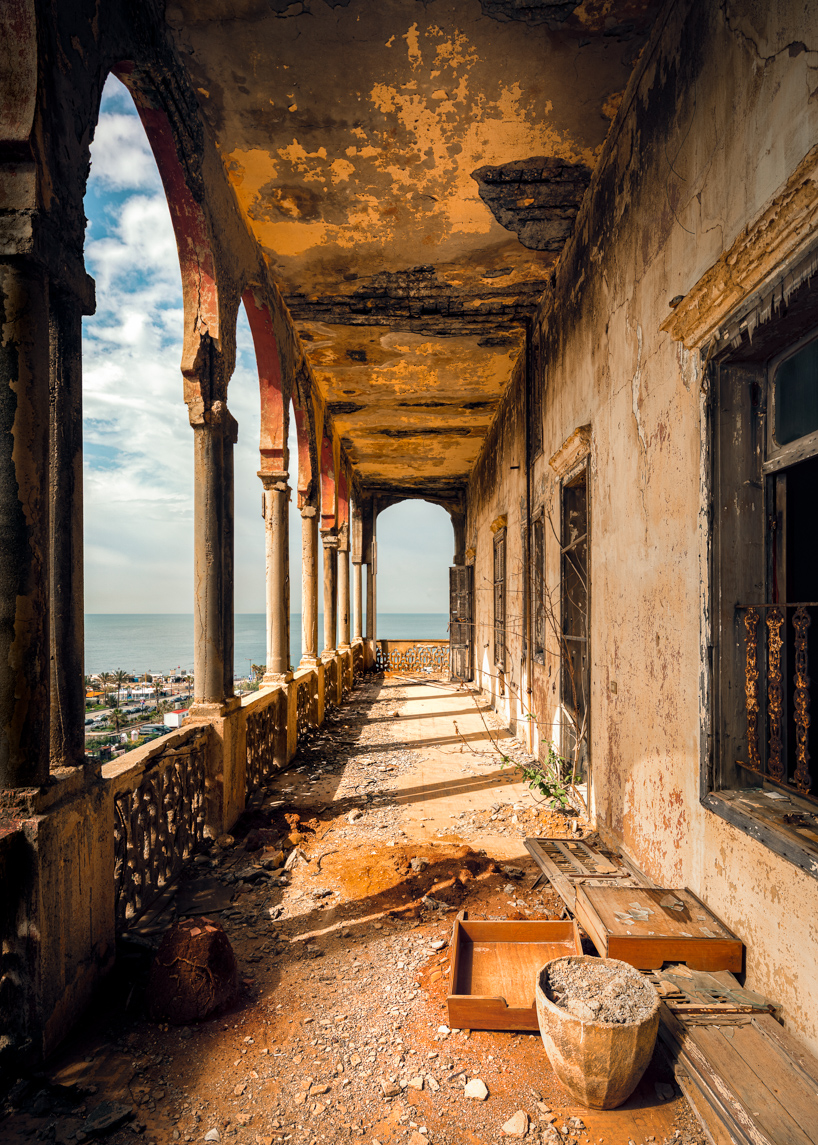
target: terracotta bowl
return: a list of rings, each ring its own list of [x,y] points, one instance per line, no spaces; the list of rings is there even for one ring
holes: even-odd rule
[[[536,1003],[540,1032],[548,1057],[557,1077],[578,1104],[587,1108],[610,1109],[621,1105],[634,1091],[651,1060],[657,1036],[659,1019],[659,997],[652,984],[630,965],[619,960],[570,955],[550,961],[539,972],[536,985]],[[547,998],[543,985],[547,981],[548,971],[558,963],[568,961],[614,967],[637,988],[652,995],[650,1013],[640,1021],[618,1024],[582,1020],[556,1005]]]

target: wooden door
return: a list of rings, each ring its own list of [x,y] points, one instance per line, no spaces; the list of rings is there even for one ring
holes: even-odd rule
[[[467,681],[473,678],[472,654],[473,604],[473,566],[452,566],[450,570],[450,617],[449,632],[450,654],[450,676],[452,680]]]

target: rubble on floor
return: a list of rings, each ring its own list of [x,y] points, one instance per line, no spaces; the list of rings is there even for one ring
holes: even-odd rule
[[[375,1145],[493,1145],[511,1137],[542,1145],[619,1145],[607,1122],[575,1109],[552,1073],[539,1036],[452,1029],[446,1026],[450,936],[455,913],[466,907],[470,918],[559,918],[564,904],[549,885],[533,887],[539,871],[520,844],[489,843],[488,830],[457,823],[440,838],[411,838],[407,810],[430,798],[426,787],[411,784],[425,745],[411,742],[409,722],[392,716],[413,693],[411,684],[375,680],[365,683],[302,749],[294,767],[268,784],[232,831],[190,862],[174,893],[127,934],[107,993],[45,1074],[17,1083],[5,1099],[0,1133],[6,1145],[31,1140],[66,1145],[101,1137],[107,1145],[221,1142],[225,1145],[306,1145],[351,1141]],[[240,992],[234,1005],[217,1018],[181,1027],[150,1023],[146,990],[151,961],[169,925],[187,915],[219,921],[237,957]],[[654,1064],[642,1084],[630,1121],[617,1122],[636,1145],[704,1145],[704,1138],[670,1074]],[[548,835],[571,838],[573,814],[553,813]],[[481,793],[489,820],[499,796],[489,786]],[[671,1088],[670,1101],[659,1100],[656,1084]],[[452,757],[452,775],[462,774],[459,753]]]

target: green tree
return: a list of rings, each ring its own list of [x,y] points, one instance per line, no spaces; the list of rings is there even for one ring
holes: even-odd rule
[[[117,695],[117,708],[119,707],[121,690],[124,683],[127,679],[127,673],[120,669],[114,673],[114,681],[116,685]]]
[[[112,681],[112,674],[104,670],[104,672],[99,673],[99,679],[102,686],[103,694],[103,704],[107,704],[107,695],[108,687]]]

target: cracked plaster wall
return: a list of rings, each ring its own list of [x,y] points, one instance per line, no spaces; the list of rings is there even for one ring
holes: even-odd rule
[[[629,89],[558,269],[556,283],[541,307],[546,377],[543,454],[532,467],[532,510],[543,504],[558,526],[559,486],[548,460],[578,426],[591,424],[591,807],[599,826],[619,840],[658,883],[692,887],[747,944],[747,985],[780,1001],[786,1025],[818,1051],[818,882],[707,810],[698,802],[704,703],[700,690],[705,603],[708,597],[705,488],[702,480],[703,372],[699,353],[687,351],[660,329],[672,297],[685,294],[775,196],[818,138],[818,21],[818,9],[802,0],[714,4],[688,0],[671,8]],[[524,469],[512,470],[525,446],[521,408],[504,403],[469,483],[467,544],[476,550],[475,584],[490,578],[490,525],[500,505],[508,506],[510,541],[514,508],[524,495]],[[548,736],[555,713],[554,660],[534,667],[533,687],[540,734]],[[558,584],[559,554],[555,534],[546,528],[546,580]],[[510,628],[510,657],[519,675],[524,664],[520,622]],[[491,595],[477,591],[477,632],[490,630]]]

